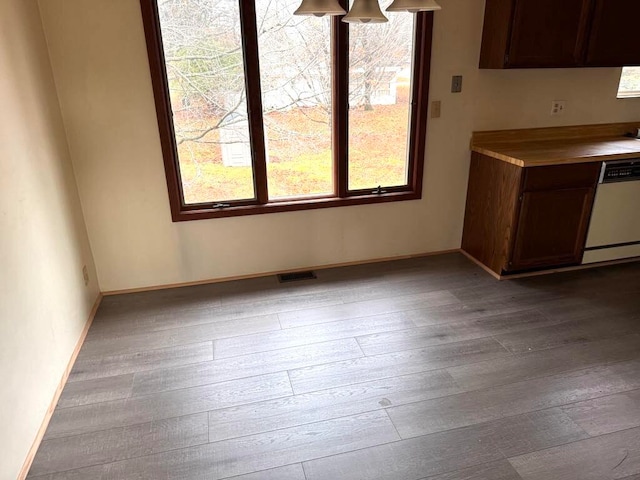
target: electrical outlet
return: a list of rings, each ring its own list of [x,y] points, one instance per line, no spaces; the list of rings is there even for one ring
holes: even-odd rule
[[[457,75],[452,77],[451,92],[454,93],[458,93],[462,92],[462,85],[463,79],[462,75]]]
[[[441,116],[441,101],[432,101],[431,108],[431,118],[440,118]]]
[[[82,272],[85,286],[87,286],[89,283],[89,276],[87,267],[86,266],[83,266]]]
[[[553,116],[560,115],[564,114],[564,112],[566,108],[566,101],[554,101],[552,102],[551,115]]]

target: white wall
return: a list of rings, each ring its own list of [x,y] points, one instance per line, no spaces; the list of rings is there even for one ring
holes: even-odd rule
[[[171,222],[138,0],[40,0],[49,46],[88,230],[103,290],[122,289],[425,252],[456,248],[460,246],[469,159],[468,145],[472,130],[615,122],[640,119],[640,101],[615,99],[620,69],[481,71],[477,69],[484,4],[478,0],[442,0],[443,11],[436,13],[431,98],[442,100],[443,117],[429,123],[423,200],[418,201],[179,223]],[[568,109],[564,116],[550,117],[551,100],[567,100]],[[450,94],[450,76],[464,74],[464,93]]]
[[[9,480],[16,478],[45,415],[97,295],[98,287],[63,128],[36,0],[0,0],[0,380],[0,479]],[[87,265],[91,281],[88,288],[83,285],[82,265]]]

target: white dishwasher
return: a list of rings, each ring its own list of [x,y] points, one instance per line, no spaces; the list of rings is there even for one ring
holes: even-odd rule
[[[596,193],[583,260],[584,264],[636,257],[640,257],[640,159],[604,162],[602,168],[598,187]]]

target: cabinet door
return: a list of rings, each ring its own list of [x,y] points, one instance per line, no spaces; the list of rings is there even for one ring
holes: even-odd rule
[[[505,63],[509,67],[574,67],[583,63],[585,40],[591,8],[592,0],[515,0],[515,8],[513,19],[509,52]]]
[[[593,19],[587,54],[587,66],[621,66],[640,65],[640,0],[596,0],[596,4]]]
[[[525,192],[522,196],[520,212],[512,258],[508,267],[509,271],[522,270],[540,267],[550,267],[577,264],[581,262],[594,195],[594,187]]]

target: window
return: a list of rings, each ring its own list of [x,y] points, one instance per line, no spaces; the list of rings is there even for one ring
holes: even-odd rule
[[[293,17],[300,0],[141,0],[161,140],[173,220],[177,221],[358,204],[417,199],[421,197],[433,13],[388,13],[389,23],[373,25],[346,24],[337,17]]]
[[[622,73],[618,94],[618,98],[640,97],[640,67],[624,67]]]

